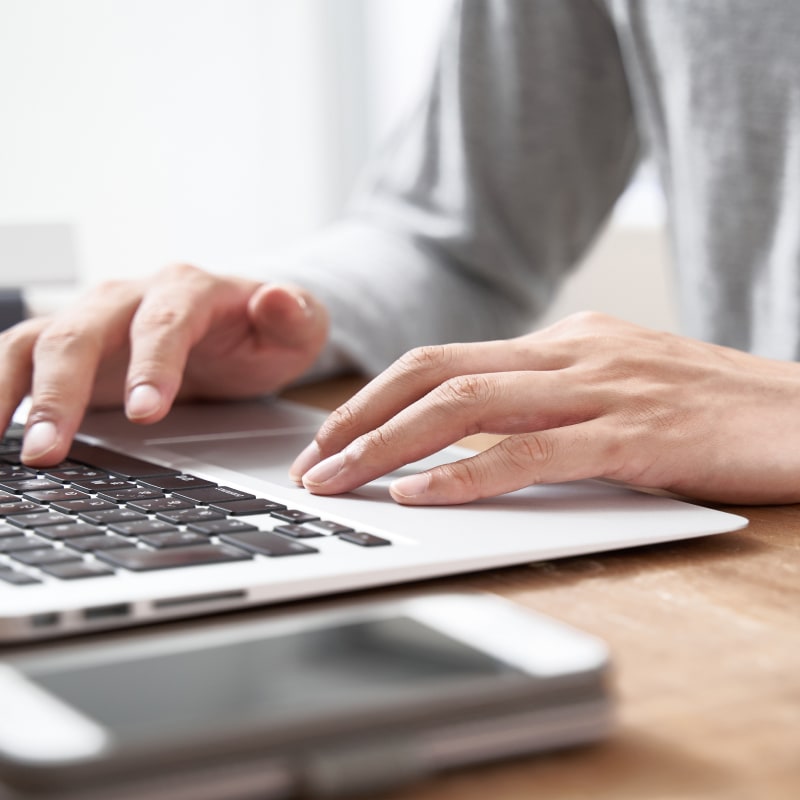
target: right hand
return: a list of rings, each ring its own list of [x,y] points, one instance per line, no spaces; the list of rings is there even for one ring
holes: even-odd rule
[[[263,284],[247,279],[217,276],[194,267],[179,265],[165,268],[149,280],[108,282],[89,292],[75,307],[52,316],[27,320],[0,334],[0,431],[4,430],[18,404],[30,392],[31,404],[21,458],[26,464],[46,466],[63,460],[87,408],[123,405],[130,421],[146,424],[161,420],[176,400],[242,398],[275,391],[303,374],[314,362],[328,339],[328,312],[312,295],[297,286]]]

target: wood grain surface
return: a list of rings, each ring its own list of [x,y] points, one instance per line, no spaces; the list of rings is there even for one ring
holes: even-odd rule
[[[614,665],[613,684],[617,699],[617,726],[612,736],[602,744],[455,772],[389,795],[390,800],[493,800],[585,798],[616,800],[797,800],[800,796],[800,506],[726,508],[751,520],[746,530],[706,538],[546,562],[428,582],[425,588],[490,591],[598,635],[610,645]],[[290,398],[331,409],[361,385],[357,378],[293,390]],[[466,442],[478,448],[492,443],[489,437],[478,437]]]

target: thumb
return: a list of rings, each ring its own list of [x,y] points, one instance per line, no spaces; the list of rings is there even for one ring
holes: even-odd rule
[[[327,336],[329,317],[327,310],[312,294],[299,286],[288,285],[262,285],[253,293],[248,303],[248,314],[259,345],[279,345],[291,348],[303,348],[316,345],[321,346]]]

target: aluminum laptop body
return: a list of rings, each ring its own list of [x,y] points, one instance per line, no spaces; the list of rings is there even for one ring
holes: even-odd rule
[[[342,497],[317,497],[294,485],[287,477],[289,463],[310,440],[324,417],[321,412],[281,400],[179,406],[161,423],[145,427],[132,425],[118,412],[90,413],[82,428],[78,457],[96,445],[163,467],[186,480],[203,481],[239,495],[251,495],[285,509],[282,518],[272,513],[233,515],[218,524],[234,526],[232,532],[217,534],[199,526],[207,544],[199,545],[190,525],[176,524],[171,532],[136,538],[123,525],[122,536],[112,530],[92,531],[95,536],[111,535],[118,548],[92,551],[77,540],[91,541],[70,525],[85,525],[80,515],[67,513],[59,528],[31,524],[18,533],[11,528],[30,517],[7,516],[0,541],[0,571],[12,579],[0,581],[0,641],[8,642],[58,636],[204,614],[473,571],[719,533],[744,527],[748,522],[740,516],[596,481],[531,487],[495,498],[455,507],[402,507],[389,499],[388,476]],[[199,551],[226,553],[225,562],[173,567],[163,565]],[[398,471],[406,473],[464,456],[466,451],[452,448]],[[39,550],[55,566],[36,566],[35,557]],[[69,575],[97,566],[97,573],[75,579]],[[192,513],[206,514],[209,506],[195,501]],[[32,554],[1,547],[12,540]],[[146,569],[127,568],[141,556]],[[42,546],[34,549],[22,538],[36,538]],[[145,526],[158,515],[145,511]],[[47,480],[45,469],[35,480]]]

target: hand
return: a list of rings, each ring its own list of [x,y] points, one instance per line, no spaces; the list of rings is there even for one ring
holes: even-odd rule
[[[735,350],[649,330],[595,313],[576,314],[549,328],[513,340],[420,348],[405,355],[328,418],[311,444],[297,459],[289,474],[315,494],[343,493],[471,434],[483,431],[510,435],[486,452],[395,481],[390,490],[396,502],[410,505],[463,503],[536,484],[596,477],[614,479],[641,487],[656,487],[707,500],[738,503],[800,502],[800,364],[766,360]]]
[[[176,399],[207,398],[241,398],[273,391],[301,375],[313,364],[327,339],[328,313],[310,294],[296,287],[266,285],[245,279],[217,276],[193,267],[182,265],[166,268],[147,281],[111,282],[96,288],[73,308],[50,318],[29,319],[0,335],[0,427],[3,431],[20,400],[30,391],[31,407],[23,449],[23,460],[30,465],[48,465],[63,460],[87,407],[124,404],[127,415],[133,422],[150,423],[163,419]]]

